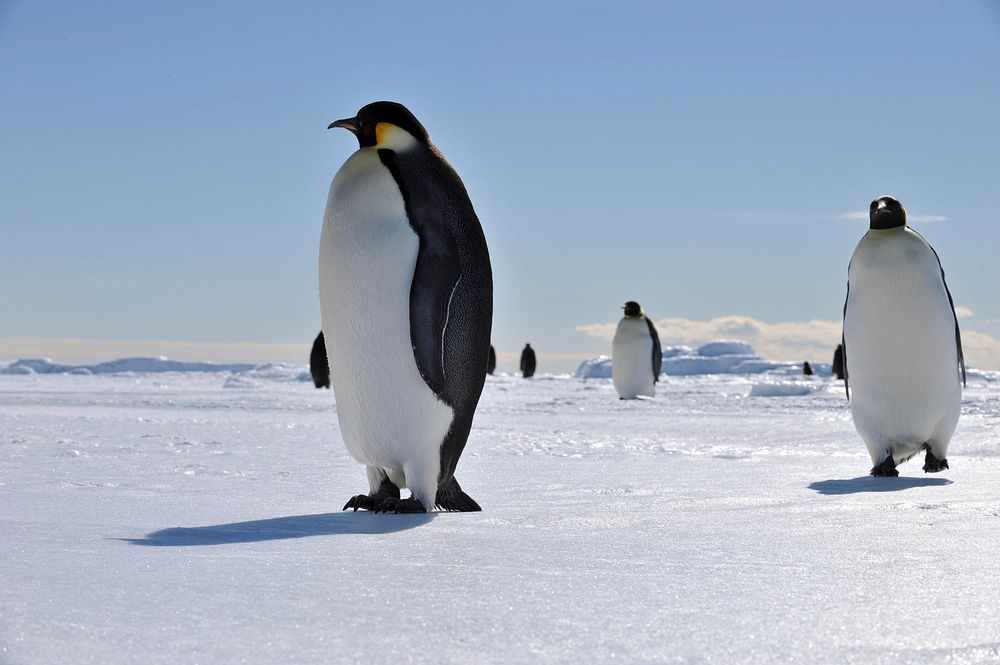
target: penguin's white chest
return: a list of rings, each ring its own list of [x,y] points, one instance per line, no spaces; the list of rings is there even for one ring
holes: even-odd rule
[[[848,377],[851,390],[851,405],[856,427],[868,445],[874,461],[887,448],[899,452],[901,458],[916,451],[926,442],[943,440],[945,447],[957,423],[961,401],[954,316],[941,275],[940,266],[931,248],[916,233],[904,229],[868,233],[852,256],[849,274],[849,292],[844,324]]]
[[[640,317],[634,318],[626,317],[619,322],[613,339],[612,358],[612,372],[615,389],[622,398],[630,399],[640,396],[654,396],[655,390],[652,363],[653,342],[646,321]]]
[[[403,473],[436,474],[440,459],[440,446],[451,425],[453,410],[437,398],[420,376],[411,345],[409,308],[410,292],[420,241],[408,223],[404,202],[398,186],[373,149],[365,148],[355,153],[338,172],[331,186],[321,237],[319,269],[322,318],[341,432],[349,451],[359,462],[386,470],[397,484],[406,484]]]

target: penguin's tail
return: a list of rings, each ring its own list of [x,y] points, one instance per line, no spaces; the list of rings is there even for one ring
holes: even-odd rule
[[[452,478],[438,489],[435,502],[436,506],[441,509],[446,511],[465,512],[477,512],[482,510],[478,503],[462,490],[456,478],[453,475]]]

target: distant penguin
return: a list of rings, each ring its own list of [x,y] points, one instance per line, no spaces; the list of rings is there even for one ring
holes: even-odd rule
[[[848,291],[844,309],[843,348],[845,379],[855,427],[866,444],[873,463],[872,476],[897,476],[896,466],[925,449],[924,472],[935,472],[948,468],[947,449],[960,415],[962,385],[966,379],[959,325],[938,255],[921,236],[906,226],[906,212],[895,198],[883,195],[870,204],[870,229],[854,251],[849,267]]]
[[[805,361],[803,364],[803,374],[806,376],[811,376],[815,374],[809,362]]]
[[[355,117],[336,121],[328,127],[346,128],[358,138],[359,149],[349,157],[332,181],[320,240],[319,275],[322,316],[341,431],[349,454],[366,466],[370,492],[352,497],[344,507],[382,512],[425,512],[437,507],[451,511],[479,511],[479,505],[462,490],[453,474],[469,435],[475,410],[484,385],[492,322],[493,292],[490,259],[482,228],[461,179],[431,141],[425,128],[404,105],[377,101],[362,108]],[[400,500],[400,488],[409,488],[412,496]]]
[[[316,388],[330,388],[330,372],[324,336],[321,330],[315,339],[311,350],[310,359],[310,371]]]
[[[530,378],[534,375],[536,368],[536,358],[535,351],[531,348],[530,344],[526,344],[522,352],[519,367],[522,374],[523,378]]]
[[[494,348],[491,344],[489,348],[487,367],[487,374],[491,375],[495,372],[496,366],[496,356]]]
[[[629,301],[624,304],[624,315],[617,326],[612,345],[612,374],[614,386],[621,399],[634,399],[640,396],[652,397],[655,393],[655,384],[658,380],[662,363],[662,352],[659,337],[654,325],[637,302]]]
[[[843,344],[838,344],[835,350],[832,363],[832,371],[836,379],[840,380],[844,380]]]

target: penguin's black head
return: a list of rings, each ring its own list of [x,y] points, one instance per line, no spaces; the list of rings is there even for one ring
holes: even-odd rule
[[[403,130],[419,143],[428,144],[429,136],[425,128],[406,107],[398,103],[386,101],[377,101],[369,104],[361,108],[355,117],[338,120],[330,124],[327,128],[342,127],[355,134],[361,148],[382,145],[389,147],[400,140],[398,130]]]
[[[870,204],[870,229],[883,230],[901,227],[906,225],[906,212],[898,200],[891,196],[880,196]]]
[[[624,315],[627,317],[637,317],[642,315],[643,311],[641,307],[637,302],[633,301],[627,301],[623,307],[624,311]]]

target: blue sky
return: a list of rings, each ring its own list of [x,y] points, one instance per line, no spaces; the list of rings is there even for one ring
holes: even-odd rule
[[[495,336],[498,351],[513,353],[529,340],[541,353],[590,354],[608,350],[607,340],[586,326],[614,322],[625,299],[639,300],[653,318],[700,323],[737,315],[765,325],[838,321],[843,301],[847,261],[868,223],[846,218],[883,192],[898,196],[914,218],[947,218],[914,224],[940,253],[956,303],[969,310],[962,323],[987,349],[1000,334],[998,222],[994,201],[1000,170],[1000,3],[991,0],[810,3],[691,1],[615,5],[579,3],[334,3],[3,2],[0,6],[0,125],[0,339],[73,339],[218,343],[308,344],[319,327],[316,254],[329,180],[357,144],[349,134],[324,128],[376,98],[402,101],[418,116],[466,182],[490,243],[496,283]],[[692,341],[662,329],[666,340]]]

